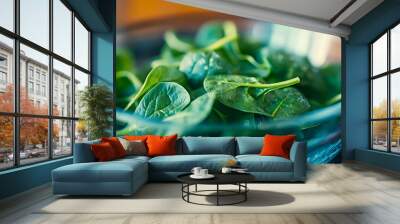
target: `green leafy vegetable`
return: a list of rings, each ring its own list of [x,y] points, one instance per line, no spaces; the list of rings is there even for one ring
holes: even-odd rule
[[[211,92],[212,93],[207,93],[197,98],[193,101],[190,104],[187,108],[182,111],[175,114],[165,119],[164,121],[179,123],[187,125],[194,125],[200,123],[207,118],[211,111],[212,110],[215,98],[215,94]]]
[[[205,77],[210,75],[223,74],[229,73],[228,65],[226,61],[220,57],[220,55],[214,52],[205,52],[201,51],[199,52],[190,52],[185,55],[180,64],[179,70],[183,72],[186,76],[189,82],[193,87],[197,87],[201,86]]]
[[[299,83],[300,79],[296,78],[276,83],[268,84],[262,83],[257,79],[253,77],[246,77],[238,75],[219,75],[215,76],[207,76],[204,82],[204,87],[207,92],[215,92],[218,101],[227,106],[241,111],[260,114],[272,117],[283,117],[289,114],[294,115],[306,111],[309,107],[309,103],[300,92],[293,88],[285,88]]]
[[[132,71],[134,68],[134,62],[133,57],[129,52],[129,51],[119,48],[116,51],[116,71]]]
[[[191,50],[194,49],[194,46],[178,38],[175,33],[171,31],[167,31],[164,36],[164,38],[167,44],[170,48],[180,52],[186,52]]]
[[[125,108],[125,110],[127,110],[131,108],[137,100],[138,100],[148,91],[154,86],[160,82],[175,82],[185,86],[187,82],[185,75],[176,68],[167,66],[159,66],[157,67],[152,69],[149,74],[148,74],[144,83],[134,97],[133,97]]]
[[[155,119],[163,119],[176,113],[184,109],[190,102],[190,96],[188,92],[180,85],[176,83],[170,82],[160,82],[155,86],[142,98],[135,111],[135,113],[146,118]]]
[[[197,33],[195,38],[195,42],[200,48],[204,48],[217,41],[225,36],[224,30],[222,26],[221,22],[212,22],[204,24],[200,27]]]
[[[122,107],[124,105],[129,102],[130,98],[131,97],[138,91],[142,84],[140,80],[131,72],[127,71],[120,71],[116,73],[116,87],[119,91],[116,92],[117,105],[118,107]]]

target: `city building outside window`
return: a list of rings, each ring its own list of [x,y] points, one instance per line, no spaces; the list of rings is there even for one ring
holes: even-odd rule
[[[72,155],[74,142],[87,140],[87,131],[85,125],[79,122],[79,112],[72,105],[79,105],[79,92],[90,84],[90,31],[68,4],[61,0],[16,1],[11,0],[0,3],[2,7],[6,4],[12,4],[3,8],[14,9],[7,14],[12,21],[18,21],[15,28],[5,27],[0,23],[0,120],[2,126],[0,130],[0,170],[8,169],[25,165]],[[20,81],[15,83],[15,78]],[[20,58],[16,62],[14,58]],[[20,91],[17,95],[15,91]]]
[[[370,108],[370,130],[371,136],[370,145],[371,149],[376,150],[394,153],[400,153],[400,72],[400,23],[389,29],[370,44],[370,92],[371,97]]]

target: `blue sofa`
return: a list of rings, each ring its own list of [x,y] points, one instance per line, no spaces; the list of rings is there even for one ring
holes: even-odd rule
[[[95,141],[75,144],[74,163],[66,166],[60,167],[52,171],[53,194],[82,195],[132,195],[143,185],[147,182],[175,181],[178,175],[189,172],[194,167],[199,166],[208,169],[212,172],[217,172],[231,159],[237,160],[240,166],[247,169],[256,177],[256,181],[265,182],[304,182],[306,178],[306,144],[302,142],[295,142],[292,146],[290,153],[290,159],[272,156],[258,156],[263,144],[263,137],[182,137],[177,140],[177,155],[152,157],[140,156],[130,156],[117,160],[105,162],[96,162],[89,145],[99,142]]]

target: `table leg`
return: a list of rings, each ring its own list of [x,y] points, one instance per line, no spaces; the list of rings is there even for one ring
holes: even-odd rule
[[[219,184],[217,184],[217,206],[219,206]]]
[[[248,190],[247,187],[247,183],[245,183],[245,201],[247,201],[247,194]]]

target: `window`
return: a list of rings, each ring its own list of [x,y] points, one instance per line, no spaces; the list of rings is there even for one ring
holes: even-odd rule
[[[400,153],[400,73],[400,23],[383,34],[370,45],[371,59],[370,91],[371,97],[371,144],[371,149],[395,153]]]
[[[2,71],[0,71],[0,84],[5,85],[7,84],[7,76],[6,72]]]
[[[90,85],[90,33],[86,26],[63,0],[0,0],[0,128],[0,170],[8,169],[61,157],[72,155],[74,142],[78,139],[86,139],[87,133],[85,123],[78,122],[80,113],[74,111],[80,109],[73,106],[79,103],[78,93],[85,87]],[[13,21],[19,21],[16,25]],[[14,57],[20,59],[15,61]]]
[[[14,74],[13,70],[13,66],[11,65],[12,59],[14,56],[14,40],[0,33],[0,57],[2,58],[0,61],[0,77],[1,75],[0,82],[0,113],[12,113],[14,110],[14,87],[13,78]],[[1,7],[4,1],[0,1],[0,21],[2,17],[1,13],[4,11]],[[0,170],[2,166],[0,165]],[[1,161],[0,159],[0,163],[1,165]],[[10,59],[7,61],[5,60]],[[0,137],[1,140],[1,134]]]
[[[46,86],[43,86],[42,84],[42,91],[41,92],[42,96],[46,97]]]
[[[75,19],[75,62],[82,67],[86,69],[89,69],[89,33],[87,30],[80,21],[76,18]]]
[[[34,92],[34,85],[32,81],[29,81],[28,84],[28,90],[29,94],[33,94]]]
[[[14,29],[14,6],[14,0],[1,0],[0,3],[0,26],[11,31],[15,30]]]
[[[54,27],[53,32],[54,52],[59,55],[67,59],[71,60],[72,46],[72,25],[71,21],[72,17],[72,12],[59,0],[53,0],[53,19]]]
[[[34,0],[36,1],[28,0],[20,0],[20,34],[25,38],[45,48],[49,49],[49,13],[45,13],[49,11],[49,0]]]
[[[33,80],[34,79],[34,75],[33,68],[32,66],[29,66],[29,72],[28,70],[29,79]]]
[[[7,66],[7,57],[4,55],[0,55],[0,67],[6,68]]]
[[[36,95],[40,95],[40,84],[36,84]]]

